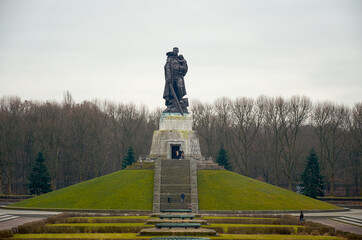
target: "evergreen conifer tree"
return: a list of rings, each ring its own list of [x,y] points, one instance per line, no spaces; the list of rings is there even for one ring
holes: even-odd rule
[[[232,169],[232,168],[229,162],[228,157],[227,151],[225,150],[223,146],[222,145],[218,153],[218,155],[216,161],[219,165],[224,167],[227,170],[231,171]]]
[[[51,178],[49,173],[48,173],[46,165],[44,163],[44,158],[42,152],[38,152],[36,160],[31,172],[29,176],[29,184],[28,186],[31,194],[34,194],[39,195],[43,193],[46,193],[51,191],[51,187],[50,182]]]
[[[300,185],[302,194],[303,194],[310,197],[315,198],[318,196],[323,196],[324,194],[323,189],[324,191],[324,186],[323,177],[320,173],[320,167],[318,157],[313,148],[310,152],[310,154],[305,163],[305,167],[304,171],[301,176],[302,184]]]
[[[125,169],[128,165],[133,165],[131,164],[135,162],[134,152],[132,147],[130,146],[128,149],[126,156],[122,159],[121,165],[121,169]]]

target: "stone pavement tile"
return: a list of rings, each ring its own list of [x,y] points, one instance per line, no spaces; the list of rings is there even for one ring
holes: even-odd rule
[[[311,219],[311,221],[320,223],[333,227],[337,230],[342,230],[342,231],[354,233],[362,235],[362,229],[361,227],[355,226],[334,221],[330,219],[324,218],[314,218],[316,219]]]
[[[16,216],[4,214],[0,214],[0,222],[3,222],[18,218],[20,216]]]
[[[348,224],[357,226],[362,227],[362,219],[353,218],[349,217],[339,217],[337,218],[331,218],[332,220],[344,223],[347,223]]]

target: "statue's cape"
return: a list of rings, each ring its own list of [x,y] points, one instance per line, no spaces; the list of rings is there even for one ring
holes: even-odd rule
[[[172,92],[171,91],[170,86],[166,80],[163,94],[163,98],[165,99],[169,98],[169,99],[173,98]],[[187,94],[186,91],[184,80],[182,78],[183,92],[183,96],[185,96]]]

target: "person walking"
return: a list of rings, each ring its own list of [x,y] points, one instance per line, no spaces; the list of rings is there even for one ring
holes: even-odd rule
[[[183,204],[185,197],[185,195],[182,191],[181,196],[181,201]]]
[[[302,211],[301,211],[299,220],[301,225],[303,225],[304,217],[304,215]]]
[[[171,201],[171,197],[169,192],[168,194],[168,198],[167,196],[168,202],[169,204]]]

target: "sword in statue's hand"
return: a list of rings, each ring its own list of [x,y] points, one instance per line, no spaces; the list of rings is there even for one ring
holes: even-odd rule
[[[167,82],[169,83],[169,87],[171,90],[172,95],[174,99],[174,102],[176,102],[176,104],[182,116],[185,114],[183,112],[177,96],[172,85],[171,81]]]

